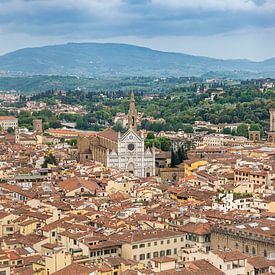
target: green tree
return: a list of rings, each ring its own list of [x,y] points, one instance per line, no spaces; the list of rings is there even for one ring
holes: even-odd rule
[[[263,125],[257,124],[251,124],[249,128],[250,131],[260,131],[260,135],[263,136],[264,134],[264,130],[262,126]]]
[[[171,147],[171,140],[169,138],[165,137],[161,137],[158,139],[160,143],[160,149],[163,151],[170,151]]]
[[[67,142],[67,143],[72,146],[78,145],[77,144],[77,139],[72,139]]]
[[[237,128],[237,135],[239,136],[248,137],[248,126],[245,124],[240,124]]]
[[[224,133],[222,134],[225,134],[230,135],[231,133],[231,128],[227,127],[225,127],[222,132]]]
[[[49,155],[44,158],[44,163],[42,164],[42,168],[47,168],[48,166],[48,164],[56,165],[58,164],[57,160],[54,155],[50,153]]]
[[[149,139],[155,139],[155,137],[154,133],[150,132],[148,133],[146,138]]]
[[[171,155],[171,167],[174,167],[180,163],[177,152],[174,152],[174,150],[172,150]]]
[[[10,127],[7,129],[7,131],[9,134],[13,134],[14,132],[14,128]]]
[[[121,121],[117,121],[113,127],[112,128],[114,131],[119,132],[125,132],[125,127],[124,129],[123,125]]]

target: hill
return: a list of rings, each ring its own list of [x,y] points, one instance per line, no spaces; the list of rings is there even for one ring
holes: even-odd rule
[[[259,62],[255,62],[247,60],[227,60],[217,59],[199,56],[194,56],[181,53],[164,52],[142,47],[124,44],[104,43],[67,43],[69,44],[22,49],[0,56],[0,75],[4,76],[17,75],[69,75],[90,77],[153,76],[200,76],[209,72],[226,75],[238,72],[238,75],[248,77],[270,77],[275,76],[275,58]]]

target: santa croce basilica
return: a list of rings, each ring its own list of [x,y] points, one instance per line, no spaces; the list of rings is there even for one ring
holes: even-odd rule
[[[126,171],[140,177],[147,177],[155,175],[155,152],[154,148],[146,148],[144,144],[144,136],[137,131],[137,114],[135,104],[134,94],[132,92],[130,102],[130,106],[128,114],[128,130],[124,133],[117,132],[109,128],[92,136],[78,136],[78,149],[79,159],[82,164],[89,160],[100,161],[107,167],[118,169],[122,171]]]

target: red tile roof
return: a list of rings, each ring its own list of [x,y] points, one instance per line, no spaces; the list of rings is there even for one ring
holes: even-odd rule
[[[87,189],[93,192],[96,190],[100,189],[97,183],[93,181],[84,179],[79,177],[73,177],[66,180],[59,182],[58,186],[62,189],[66,191],[66,192],[70,192],[77,189],[82,188],[82,187]]]

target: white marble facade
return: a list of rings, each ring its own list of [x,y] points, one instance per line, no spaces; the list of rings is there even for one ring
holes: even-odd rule
[[[135,129],[130,128],[125,134],[119,135],[117,143],[117,152],[113,151],[109,151],[107,155],[107,166],[111,168],[115,168],[123,171],[127,171],[134,174],[135,176],[144,177],[155,176],[155,152],[154,148],[150,149],[146,149],[144,145],[144,140],[143,136],[139,136]]]

